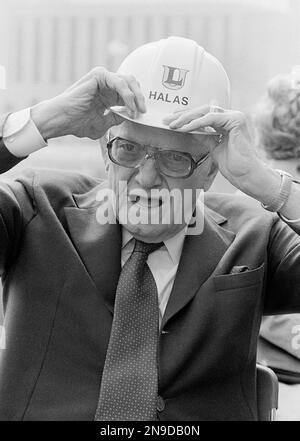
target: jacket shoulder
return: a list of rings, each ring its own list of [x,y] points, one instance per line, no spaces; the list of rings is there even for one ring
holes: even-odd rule
[[[68,201],[73,201],[72,194],[83,194],[88,192],[101,183],[101,179],[95,178],[75,172],[52,169],[34,169],[25,169],[15,180],[21,184],[36,202],[42,199],[47,199],[51,205],[63,204],[68,206]]]
[[[214,193],[207,192],[205,195],[205,205],[209,208],[225,217],[229,222],[242,225],[246,222],[251,221],[256,221],[261,224],[272,224],[278,217],[277,215],[266,210],[261,206],[260,202],[241,192],[237,192],[233,194]]]

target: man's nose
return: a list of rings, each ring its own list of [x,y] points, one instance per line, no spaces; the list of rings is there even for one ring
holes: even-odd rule
[[[161,185],[162,183],[162,179],[160,174],[156,167],[155,160],[156,159],[151,158],[147,158],[144,162],[139,168],[137,173],[135,177],[135,179],[139,185],[143,188],[147,188],[149,189],[157,186],[157,187]]]

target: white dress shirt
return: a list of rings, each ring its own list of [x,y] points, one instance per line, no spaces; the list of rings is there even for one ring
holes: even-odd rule
[[[178,267],[181,255],[186,232],[186,228],[183,228],[181,231],[171,238],[164,241],[164,246],[150,254],[147,260],[148,265],[152,273],[156,283],[158,293],[159,311],[159,325],[160,325],[170,296]],[[122,231],[122,244],[121,261],[122,267],[130,256],[133,250],[134,244],[134,238],[123,226]]]

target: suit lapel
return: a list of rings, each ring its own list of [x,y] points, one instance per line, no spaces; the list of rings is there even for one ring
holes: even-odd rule
[[[121,268],[121,254],[122,236],[120,224],[110,224],[102,225],[97,222],[96,216],[99,205],[96,196],[98,191],[104,187],[105,183],[82,195],[73,195],[77,205],[72,207],[65,207],[65,212],[71,238],[84,265],[90,277],[101,294],[109,310],[113,313],[114,299]],[[205,206],[204,212],[203,233],[196,235],[187,235],[185,241],[177,273],[167,307],[162,322],[162,327],[192,299],[201,285],[206,281],[235,237],[234,233],[220,226],[228,220]],[[196,215],[203,216],[202,211]]]
[[[203,232],[198,235],[188,235],[186,236],[180,261],[174,283],[162,322],[162,329],[166,323],[186,305],[195,295],[200,286],[207,280],[219,262],[221,258],[235,237],[234,233],[219,226],[227,221],[224,217],[206,207],[205,206],[204,215]]]
[[[90,277],[103,297],[105,303],[111,312],[113,312],[114,299],[117,285],[121,269],[121,229],[119,224],[110,224],[102,225],[98,222],[96,217],[99,204],[96,199],[96,195],[101,186],[84,195],[73,195],[78,207],[65,207],[65,212],[71,238],[76,249]]]

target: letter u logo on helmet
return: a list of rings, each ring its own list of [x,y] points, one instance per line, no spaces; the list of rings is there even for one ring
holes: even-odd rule
[[[163,128],[170,131],[169,127],[162,122],[167,115],[175,111],[207,105],[213,105],[229,109],[230,86],[228,77],[221,63],[213,56],[207,52],[193,40],[180,37],[170,37],[158,41],[146,44],[137,48],[126,57],[117,71],[122,74],[133,75],[139,82],[146,101],[147,112],[143,114],[138,114],[133,120],[129,115],[125,107],[115,106],[111,110],[128,120],[153,127]],[[193,133],[217,134],[212,128]]]
[[[163,78],[162,84],[167,88],[169,89],[176,90],[181,89],[184,85],[186,76],[189,71],[187,70],[176,67],[168,66],[164,65]]]

